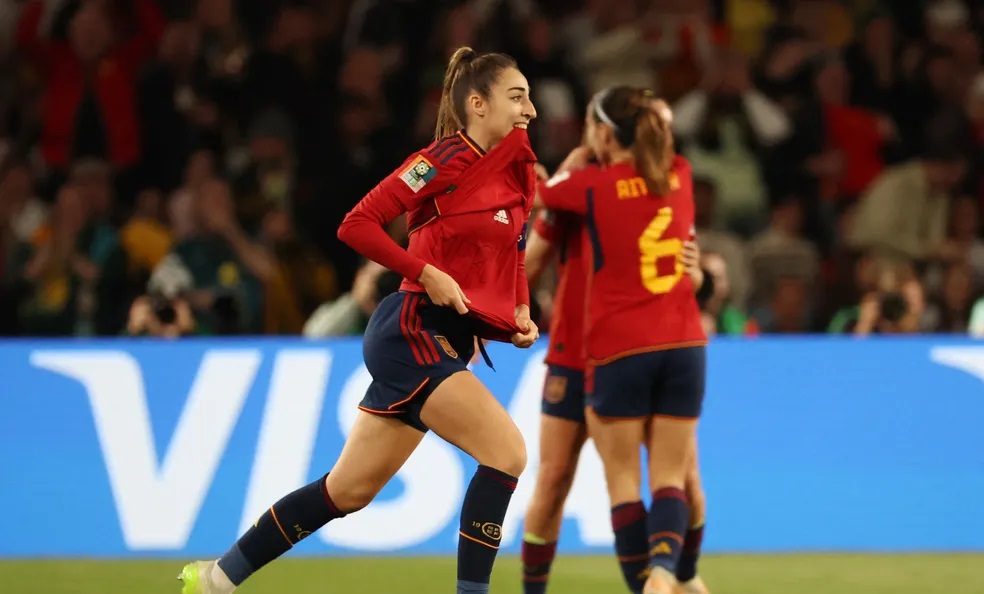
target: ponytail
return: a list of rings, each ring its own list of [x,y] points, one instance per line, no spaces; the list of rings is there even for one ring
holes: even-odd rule
[[[664,195],[670,190],[669,173],[673,163],[674,151],[670,125],[672,113],[664,101],[656,99],[652,91],[624,86],[602,90],[595,98],[592,107],[596,121],[606,124],[612,128],[615,139],[622,147],[631,149],[636,168],[644,179],[651,194],[658,196]]]
[[[636,166],[653,195],[666,195],[670,190],[669,173],[673,163],[674,153],[672,138],[669,128],[670,124],[670,111],[664,102],[643,96],[639,103],[640,111],[636,119],[635,142],[632,146],[632,152],[635,159]]]
[[[516,68],[516,61],[508,55],[497,53],[489,53],[479,54],[470,47],[461,47],[451,56],[446,70],[436,122],[435,140],[455,134],[467,125],[465,103],[470,92],[475,92],[485,98],[489,97],[491,89],[502,71],[508,68]]]
[[[461,73],[468,68],[478,55],[471,47],[462,47],[457,49],[450,59],[445,73],[437,118],[435,138],[439,139],[454,134],[463,127],[462,117],[457,111],[455,103],[455,84],[460,78]]]

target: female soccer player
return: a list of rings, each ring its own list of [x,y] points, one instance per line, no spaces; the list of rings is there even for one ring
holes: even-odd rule
[[[703,401],[706,341],[691,279],[685,275],[680,253],[693,228],[694,210],[689,163],[673,154],[668,108],[646,91],[623,86],[601,92],[594,100],[589,135],[591,148],[602,165],[559,174],[539,187],[539,196],[545,208],[583,215],[590,246],[586,246],[589,260],[586,379],[588,428],[605,467],[620,560],[648,558],[649,572],[641,591],[647,594],[673,594],[678,586],[677,571],[690,514],[685,488],[695,453],[696,428]],[[649,454],[649,484],[654,496],[646,518],[640,500],[640,444],[645,444]]]
[[[545,361],[548,367],[542,394],[538,471],[533,496],[526,511],[522,553],[524,594],[545,594],[557,548],[565,501],[570,491],[581,451],[586,440],[584,381],[584,353],[582,343],[586,271],[581,250],[581,219],[569,213],[543,210],[535,221],[527,239],[526,268],[530,286],[536,286],[544,268],[555,255],[558,259],[558,280],[549,335],[550,339]],[[691,504],[692,522],[686,534],[677,573],[685,594],[704,594],[706,590],[696,570],[703,532],[704,497],[695,455],[685,489]],[[681,255],[686,274],[690,276],[698,290],[698,301],[710,286],[709,275],[700,268],[700,250],[696,242],[686,242]],[[639,558],[619,557],[626,581],[632,591],[641,590],[648,567],[648,555],[644,554]],[[639,503],[637,515],[641,519],[646,513]],[[637,528],[645,538],[645,527],[643,523]]]
[[[255,572],[328,522],[364,508],[399,470],[430,429],[477,460],[479,467],[467,490],[460,517],[457,593],[486,593],[501,534],[501,522],[527,458],[523,437],[503,407],[467,368],[477,338],[508,341],[521,348],[532,346],[539,331],[530,319],[528,287],[524,267],[524,229],[532,203],[535,184],[534,161],[525,127],[536,116],[527,81],[511,58],[502,54],[478,54],[464,47],[452,56],[445,77],[436,142],[414,155],[376,187],[348,215],[338,231],[339,237],[365,256],[405,277],[401,290],[384,299],[371,318],[364,336],[364,359],[373,380],[359,408],[360,412],[332,472],[278,500],[218,561],[191,563],[183,569],[184,594],[226,594]],[[386,233],[385,224],[408,211],[409,247],[405,252]]]

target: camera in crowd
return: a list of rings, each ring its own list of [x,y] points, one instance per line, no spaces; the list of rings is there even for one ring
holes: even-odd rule
[[[909,312],[909,306],[905,296],[898,292],[889,292],[879,295],[879,303],[880,319],[891,324],[897,324],[901,322]]]

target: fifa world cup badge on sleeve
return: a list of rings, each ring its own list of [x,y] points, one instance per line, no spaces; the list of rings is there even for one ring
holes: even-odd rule
[[[437,169],[422,155],[418,155],[400,175],[401,179],[415,194],[437,175]]]

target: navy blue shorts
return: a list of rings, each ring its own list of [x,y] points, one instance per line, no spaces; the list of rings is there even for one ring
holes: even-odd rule
[[[471,318],[462,316],[450,308],[433,305],[425,294],[399,291],[384,298],[371,317],[365,332],[363,342],[363,353],[366,366],[373,380],[359,406],[365,412],[393,417],[423,432],[429,430],[420,418],[420,412],[427,398],[442,381],[454,373],[465,370],[474,353],[476,322]]]
[[[700,417],[705,389],[706,371],[706,347],[699,346],[648,352],[624,357],[593,368],[593,388],[586,400],[598,416],[608,418],[636,418],[656,415],[683,418],[696,418]]]
[[[584,371],[558,365],[548,365],[547,375],[544,381],[541,410],[544,415],[570,420],[579,423],[585,423],[585,412]]]

